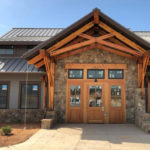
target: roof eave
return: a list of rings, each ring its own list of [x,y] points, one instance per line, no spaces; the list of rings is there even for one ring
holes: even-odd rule
[[[44,41],[0,41],[0,45],[37,45],[43,42]]]

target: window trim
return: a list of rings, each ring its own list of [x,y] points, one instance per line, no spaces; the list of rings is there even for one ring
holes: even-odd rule
[[[105,79],[105,69],[87,69],[87,79]],[[103,73],[103,78],[89,78],[88,75],[88,71],[90,70],[102,70],[104,74]]]
[[[30,110],[31,109],[41,109],[41,82],[39,81],[28,81],[27,83],[31,85],[34,84],[38,85],[39,89],[38,98],[38,104],[37,108],[26,108],[26,109]],[[26,84],[26,81],[20,81],[19,86],[19,93],[18,104],[18,108],[21,109],[25,109],[25,108],[21,108],[21,96],[22,88],[22,84]]]
[[[1,109],[9,109],[10,95],[10,81],[0,81],[0,84],[7,84],[8,85],[7,96],[6,107],[4,108],[0,108]]]
[[[108,69],[108,79],[124,79],[124,69]],[[110,71],[122,71],[122,78],[110,78],[109,75]]]
[[[68,79],[83,79],[84,75],[84,71],[83,70],[85,69],[68,69]],[[70,78],[69,75],[70,70],[82,70],[82,77],[80,78]]]

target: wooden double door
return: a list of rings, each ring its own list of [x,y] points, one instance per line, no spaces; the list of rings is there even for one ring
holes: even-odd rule
[[[102,82],[92,82],[72,81],[68,81],[67,98],[67,105],[66,103],[67,109],[67,122],[72,123],[124,123],[125,121],[125,108],[124,89],[124,82],[118,81],[120,82],[112,82],[108,81]]]

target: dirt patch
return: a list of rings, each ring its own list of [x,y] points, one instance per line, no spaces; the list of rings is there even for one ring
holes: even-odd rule
[[[40,129],[40,123],[32,124],[34,123],[30,124],[32,123],[26,125],[26,129],[24,129],[24,124],[1,124],[0,122],[0,129],[3,125],[4,126],[8,125],[12,127],[12,134],[8,136],[1,136],[0,134],[0,147],[8,146],[24,142],[25,141],[28,139]]]

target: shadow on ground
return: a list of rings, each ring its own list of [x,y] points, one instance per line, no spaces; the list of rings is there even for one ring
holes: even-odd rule
[[[137,127],[133,124],[59,124],[55,126],[54,130],[60,130],[60,133],[62,128],[63,128],[64,135],[65,134],[70,134],[75,135],[80,134],[81,140],[89,140],[94,141],[92,140],[99,141],[107,141],[111,143],[117,144],[128,143],[141,143],[150,144],[150,134],[148,134],[143,131]],[[66,131],[64,130],[66,127]],[[69,127],[69,131],[68,129]]]

